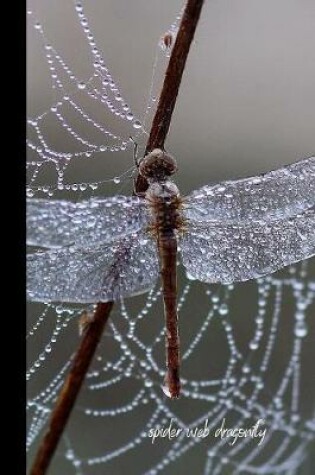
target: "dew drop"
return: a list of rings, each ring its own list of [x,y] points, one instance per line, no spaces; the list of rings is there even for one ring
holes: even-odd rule
[[[168,385],[164,383],[162,386],[162,390],[166,397],[167,396],[169,398],[171,398],[171,395]]]
[[[221,315],[227,315],[228,313],[228,306],[227,304],[223,304],[219,307],[218,312]]]
[[[252,341],[251,343],[250,341],[249,348],[252,350],[257,350],[258,348],[258,343],[256,341]]]
[[[138,129],[142,128],[142,125],[140,121],[139,120],[135,120],[133,123],[133,127],[136,129]]]
[[[79,88],[77,89],[84,90],[86,88],[86,84],[83,82],[79,82],[77,86]]]
[[[120,177],[114,177],[113,181],[115,184],[119,184],[121,182]]]
[[[161,44],[162,49],[170,49],[172,45],[173,41],[173,37],[172,32],[168,31],[169,32],[166,32],[162,39]]]
[[[296,337],[300,338],[304,338],[308,333],[308,329],[306,323],[303,321],[297,321],[294,332]]]

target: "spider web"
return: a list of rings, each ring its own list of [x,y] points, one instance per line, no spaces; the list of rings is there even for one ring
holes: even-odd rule
[[[109,473],[154,474],[186,473],[221,474],[284,474],[311,473],[307,461],[315,438],[314,385],[312,381],[314,350],[312,339],[315,329],[311,319],[315,306],[314,259],[262,279],[232,286],[204,285],[189,279],[179,271],[179,301],[182,359],[182,398],[178,401],[170,401],[161,392],[161,383],[165,372],[163,311],[161,303],[161,290],[158,286],[145,295],[122,301],[114,310],[56,458],[50,473],[99,474]],[[133,144],[130,135],[144,148],[149,123],[170,51],[161,39],[158,44],[147,102],[143,113],[135,113],[127,101],[98,47],[82,5],[76,2],[73,11],[86,45],[86,60],[93,73],[79,78],[54,45],[31,7],[28,12],[30,28],[35,28],[50,75],[50,103],[48,108],[29,118],[28,196],[88,196],[101,193],[115,193],[131,181]],[[30,305],[28,316],[28,425],[27,446],[31,454],[35,450],[51,412],[78,343],[81,315],[84,310],[92,311],[93,307],[45,303]],[[263,444],[249,437],[241,438],[232,446],[231,439],[213,436],[225,419],[227,427],[250,427],[262,419],[267,432]],[[160,437],[153,444],[150,430],[169,426],[170,422],[182,432],[171,440]],[[206,420],[210,431],[207,437],[188,437],[187,431],[203,427]],[[180,14],[166,30],[176,35]]]

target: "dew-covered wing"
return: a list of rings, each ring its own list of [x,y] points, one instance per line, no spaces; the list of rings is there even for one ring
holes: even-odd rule
[[[41,247],[52,248],[70,245],[87,246],[110,242],[124,236],[138,231],[147,225],[148,217],[144,200],[137,197],[116,196],[108,198],[94,198],[76,203],[64,200],[28,199],[27,204],[27,244]]]
[[[27,292],[29,300],[40,302],[56,301],[89,303],[104,302],[118,299],[122,297],[144,292],[153,286],[158,276],[158,261],[155,241],[141,231],[121,239],[117,239],[114,243],[88,247],[72,246],[38,252],[29,255],[27,261]]]
[[[191,276],[201,281],[211,283],[219,282],[224,283],[229,283],[248,280],[272,273],[286,266],[315,255],[315,211],[314,207],[289,218],[260,221],[238,220],[227,222],[223,219],[205,223],[190,223],[188,231],[181,239],[180,245],[182,253],[182,262]]]
[[[270,220],[288,218],[302,212],[315,205],[315,155],[296,163],[256,177],[224,182],[213,186],[209,185],[193,192],[186,200],[186,208],[183,212],[188,220],[210,222],[214,219],[218,219],[224,222],[239,220]]]

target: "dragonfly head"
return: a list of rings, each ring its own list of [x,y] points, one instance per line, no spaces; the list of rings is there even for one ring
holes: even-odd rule
[[[175,159],[170,155],[164,151],[160,149],[155,149],[152,151],[142,159],[139,165],[139,173],[150,182],[157,182],[164,181],[168,177],[174,174],[177,170],[177,164]]]

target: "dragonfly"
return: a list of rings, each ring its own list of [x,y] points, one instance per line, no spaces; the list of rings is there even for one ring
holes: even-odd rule
[[[138,171],[147,181],[149,186],[145,194],[134,196],[95,197],[79,202],[63,200],[29,199],[27,207],[27,240],[29,245],[41,248],[29,254],[27,260],[27,293],[30,301],[43,302],[49,301],[89,303],[113,301],[145,292],[154,287],[160,273],[165,317],[166,372],[163,389],[169,398],[178,398],[181,390],[180,375],[180,349],[177,307],[177,270],[178,252],[189,276],[202,282],[228,284],[262,277],[315,254],[315,155],[311,157],[262,175],[204,186],[183,198],[171,177],[177,170],[176,159],[163,149],[155,149],[139,161]]]

